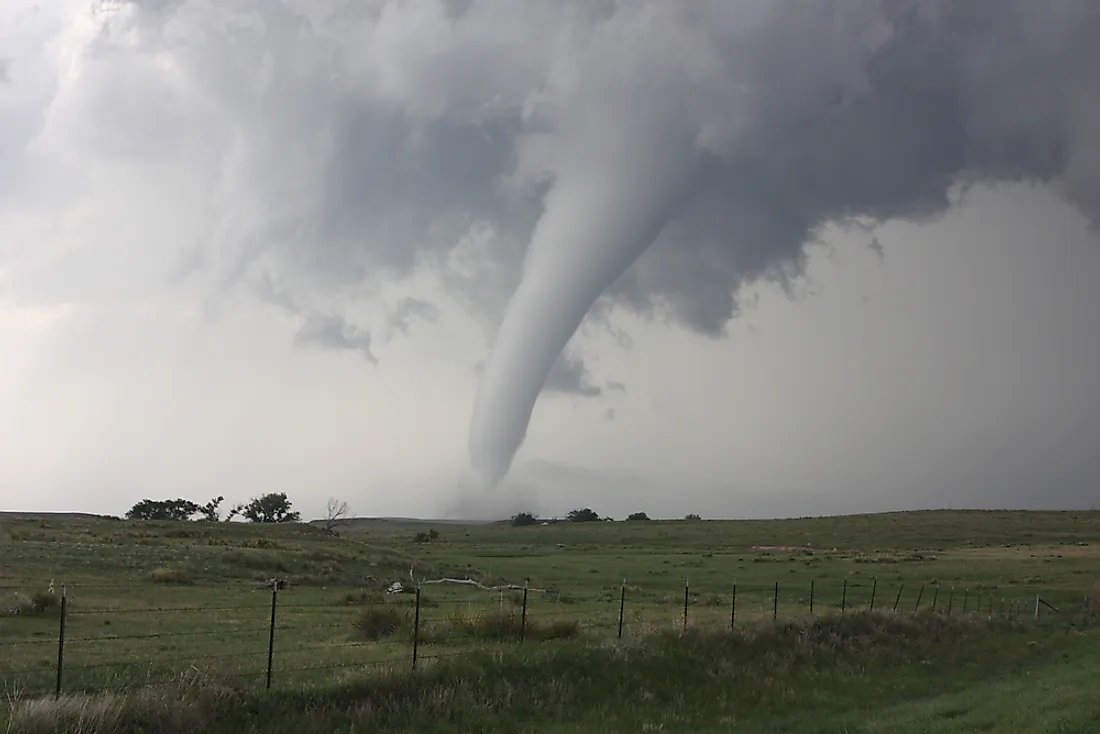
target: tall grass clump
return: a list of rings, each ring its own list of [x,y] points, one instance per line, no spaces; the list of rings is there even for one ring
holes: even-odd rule
[[[39,591],[29,594],[17,594],[13,602],[0,609],[0,616],[14,617],[18,616],[31,617],[56,616],[60,614],[60,596],[55,593]]]
[[[479,612],[474,614],[454,616],[450,621],[451,630],[457,635],[469,638],[492,641],[525,638],[534,640],[567,639],[577,638],[580,633],[580,624],[575,620],[560,619],[547,622],[528,617],[525,624],[521,612],[512,610],[493,610]]]
[[[160,567],[153,569],[150,573],[150,580],[156,583],[169,585],[173,584],[178,585],[190,585],[192,581],[191,577],[185,570],[177,568]]]
[[[381,604],[375,604],[363,608],[354,618],[353,626],[358,635],[367,640],[375,640],[390,636],[402,631],[407,631],[411,626],[407,611],[391,605]]]

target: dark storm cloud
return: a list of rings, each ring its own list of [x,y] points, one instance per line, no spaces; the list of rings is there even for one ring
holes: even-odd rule
[[[389,316],[389,326],[391,331],[398,331],[403,334],[407,334],[413,322],[418,321],[433,322],[437,321],[440,315],[440,311],[438,307],[431,303],[417,298],[405,297],[398,302]]]
[[[550,383],[584,394],[599,390],[561,352],[597,298],[596,316],[617,305],[717,337],[738,309],[737,287],[761,276],[788,283],[804,267],[804,249],[830,223],[934,220],[950,208],[952,187],[1000,181],[1033,181],[1054,186],[1100,227],[1100,4],[1092,0],[850,0],[832,3],[774,0],[596,3],[580,0],[280,3],[178,0],[96,6],[94,35],[50,111],[52,136],[66,152],[112,163],[154,160],[184,171],[210,199],[194,204],[209,220],[184,260],[228,289],[275,274],[289,305],[308,320],[299,340],[369,352],[369,335],[349,326],[338,305],[427,269],[497,335],[471,425],[473,462],[491,479],[503,476],[525,435],[534,402]]]
[[[377,360],[371,350],[371,337],[370,333],[348,324],[341,316],[314,313],[307,316],[304,323],[294,335],[294,344],[301,347],[314,346],[338,350],[352,350],[360,352],[371,363],[377,364]]]

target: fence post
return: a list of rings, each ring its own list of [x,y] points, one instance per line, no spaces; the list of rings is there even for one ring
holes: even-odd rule
[[[272,585],[272,595],[270,617],[269,635],[267,657],[266,684],[267,689],[271,689],[273,662],[273,657],[276,621],[277,596],[279,585],[278,580],[273,580]]]
[[[809,604],[809,612],[812,616],[814,609],[814,602],[815,580],[811,579],[810,591]]]
[[[900,584],[898,590],[893,607],[893,611],[896,612],[899,604],[901,595],[904,588],[904,584]]]
[[[773,622],[777,620],[778,598],[779,588],[779,584],[777,580],[774,587],[773,606]]]
[[[62,687],[63,661],[64,652],[65,630],[67,611],[67,586],[62,584],[61,593],[61,603],[58,642],[58,648],[56,678],[55,698],[60,698]]]
[[[418,582],[416,590],[415,599],[414,623],[413,640],[412,663],[412,669],[415,671],[417,667],[418,657],[420,619],[421,603],[421,586]]]
[[[529,581],[525,581],[523,592],[521,620],[521,628],[520,643],[524,642],[525,638],[525,633],[527,613],[528,589]]]
[[[968,606],[969,588],[964,588],[963,613],[965,614],[968,610]]]
[[[947,614],[949,616],[951,616],[953,607],[953,597],[954,589],[952,585],[949,590],[949,594]]]
[[[934,589],[934,594],[931,607],[931,611],[935,612],[937,606],[939,587],[940,589],[938,582]]]
[[[869,605],[869,611],[873,611],[877,589],[877,577],[873,579],[872,595],[871,595]]]
[[[847,582],[847,578],[845,578],[843,583],[842,598],[842,613],[846,611],[846,602]]]
[[[914,613],[917,611],[923,595],[924,585],[922,584],[920,588],[916,602],[914,608]]]
[[[1035,599],[1034,620],[1038,621],[1040,617],[1040,598],[1038,594],[1037,594]]]
[[[736,608],[737,586],[734,582],[732,591],[731,608],[730,626],[731,630],[735,628]]]
[[[688,621],[689,591],[689,581],[685,580],[683,612],[683,630],[686,632]]]
[[[622,640],[624,618],[625,600],[625,578],[621,587],[620,604],[618,624],[618,639]]]
[[[420,584],[416,583],[416,610],[412,615],[412,669],[416,670],[416,663],[420,656]]]

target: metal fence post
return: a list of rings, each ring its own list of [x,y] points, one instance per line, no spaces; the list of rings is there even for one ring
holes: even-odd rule
[[[937,605],[939,589],[939,585],[938,582],[934,589],[934,594],[931,607],[931,611],[935,612]]]
[[[277,580],[272,583],[272,595],[270,615],[269,635],[267,657],[266,682],[266,689],[270,689],[272,681],[273,657],[276,622],[277,598],[279,583]]]
[[[810,587],[809,608],[809,612],[812,616],[814,608],[814,602],[815,580],[811,579]]]
[[[689,584],[688,580],[685,580],[683,612],[683,630],[686,631],[688,622],[689,590]]]
[[[949,595],[947,613],[950,617],[952,613],[953,603],[953,599],[954,589],[952,585],[949,590]]]
[[[777,620],[778,598],[779,588],[779,584],[777,580],[774,587],[773,606],[773,622]]]
[[[963,613],[965,614],[968,610],[968,606],[969,588],[964,588]]]
[[[734,582],[732,590],[731,607],[730,626],[731,630],[735,628],[736,612],[737,586]]]
[[[525,640],[525,636],[527,612],[528,590],[529,581],[525,581],[523,592],[521,620],[520,640],[521,644]]]
[[[841,607],[842,613],[846,611],[846,606],[847,582],[847,578],[844,579],[842,594],[842,603]]]
[[[1035,599],[1034,618],[1037,621],[1040,617],[1040,598],[1038,594],[1037,594]]]
[[[925,586],[922,584],[919,591],[917,599],[914,606],[914,614],[918,610],[923,594]]]
[[[61,593],[61,600],[58,643],[58,647],[56,677],[55,698],[59,698],[62,691],[63,661],[64,653],[65,631],[67,612],[67,586],[62,584]]]
[[[873,579],[873,584],[872,591],[869,604],[869,611],[873,611],[876,596],[877,588],[877,578]]]
[[[421,587],[418,582],[416,589],[414,619],[413,641],[412,662],[412,668],[415,672],[417,666],[419,641],[420,618],[421,604]]]
[[[625,602],[625,578],[621,587],[620,602],[618,625],[618,639],[622,640],[624,618]]]
[[[904,588],[904,584],[901,584],[896,595],[895,600],[892,610],[896,612],[899,604],[901,595]]]

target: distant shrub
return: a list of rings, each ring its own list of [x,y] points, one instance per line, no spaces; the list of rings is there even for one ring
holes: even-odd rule
[[[150,573],[150,578],[153,582],[163,584],[175,584],[184,585],[191,584],[192,580],[188,573],[182,569],[174,568],[161,567],[153,569]]]
[[[689,521],[697,521],[701,520],[701,515],[694,513],[690,513],[684,516],[684,520]]]
[[[353,622],[353,626],[360,636],[369,640],[375,640],[392,635],[409,627],[407,611],[396,607],[382,604],[384,605],[372,605],[360,611]]]
[[[426,543],[434,541],[440,537],[440,533],[433,528],[426,532],[417,532],[414,537],[414,542],[419,543]]]
[[[348,605],[369,604],[379,604],[383,602],[383,597],[380,591],[364,589],[365,590],[351,591],[346,592],[343,597],[343,603]]]
[[[510,522],[513,527],[518,527],[536,525],[539,521],[537,515],[527,512],[521,512],[512,516]]]
[[[569,512],[567,516],[567,520],[574,523],[583,522],[593,522],[600,521],[600,516],[595,512],[589,508],[585,508],[581,509],[575,509]]]
[[[628,515],[626,519],[628,521],[649,521],[652,519],[644,512],[636,512]]]

